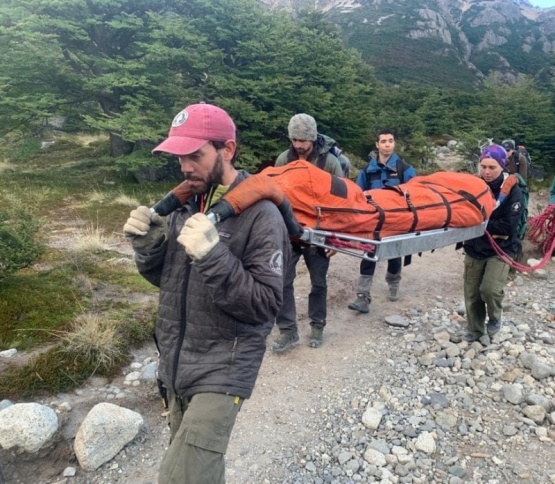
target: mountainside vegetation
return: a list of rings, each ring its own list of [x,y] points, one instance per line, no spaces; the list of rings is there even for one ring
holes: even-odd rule
[[[335,138],[345,150],[363,162],[373,143],[373,132],[386,125],[398,131],[406,156],[418,159],[428,154],[427,138],[431,136],[458,136],[458,132],[471,130],[488,138],[516,137],[528,146],[538,164],[550,165],[554,149],[547,133],[553,133],[554,64],[543,67],[541,80],[525,79],[510,87],[494,76],[482,87],[477,87],[449,50],[440,58],[428,54],[441,48],[434,38],[415,39],[410,50],[397,42],[416,17],[404,14],[405,23],[395,22],[395,33],[385,31],[386,18],[373,30],[366,43],[373,46],[380,59],[398,57],[417,64],[406,80],[399,71],[395,84],[379,81],[376,73],[388,68],[382,62],[369,66],[355,49],[345,47],[339,31],[322,12],[303,10],[293,17],[283,10],[271,11],[255,0],[102,1],[60,0],[54,3],[43,0],[11,0],[0,5],[0,60],[4,68],[0,76],[0,135],[27,137],[42,135],[53,115],[66,117],[66,129],[106,134],[110,137],[111,155],[123,172],[165,163],[150,156],[149,149],[166,134],[170,119],[186,104],[202,101],[219,104],[235,117],[241,136],[241,166],[253,172],[260,163],[271,161],[287,146],[286,127],[291,114],[307,111],[316,117],[320,131]],[[441,72],[439,89],[425,81],[432,72]],[[387,4],[388,15],[399,17],[392,4]],[[455,77],[461,89],[448,88]],[[416,45],[426,46],[417,57]],[[353,33],[363,43],[362,31]]]

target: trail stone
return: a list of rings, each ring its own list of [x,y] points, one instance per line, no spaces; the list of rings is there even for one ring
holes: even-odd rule
[[[80,465],[85,470],[94,470],[117,455],[124,446],[135,438],[144,422],[141,415],[131,410],[108,403],[99,403],[92,408],[83,421],[77,432],[74,443],[74,450]]]
[[[530,369],[531,369],[533,364],[536,362],[537,358],[536,354],[526,351],[522,353],[521,353],[519,357],[519,360],[525,368]]]
[[[369,448],[365,452],[363,457],[365,461],[372,465],[379,466],[377,467],[382,467],[387,464],[386,460],[385,455],[375,449]]]
[[[450,429],[451,428],[455,427],[457,424],[457,417],[454,415],[447,413],[443,412],[439,412],[435,420],[438,425],[442,427]]]
[[[393,316],[389,316],[385,317],[385,322],[389,325],[395,327],[407,328],[410,324],[409,320],[399,315],[391,315]]]
[[[353,455],[349,452],[341,452],[338,456],[338,460],[340,465],[343,465],[352,459]]]
[[[502,431],[505,436],[512,436],[518,433],[518,429],[515,427],[511,425],[505,425]]]
[[[533,393],[527,395],[525,400],[528,405],[540,405],[549,413],[552,408],[552,404],[549,398],[545,397],[545,396]]]
[[[540,405],[532,405],[524,408],[523,411],[524,415],[529,418],[537,424],[541,424],[544,420],[546,416],[546,412],[544,408]]]
[[[539,380],[543,379],[555,374],[555,367],[552,366],[539,361],[535,361],[531,366],[530,370],[533,377]]]
[[[436,448],[436,444],[434,436],[429,432],[426,431],[421,433],[417,439],[416,438],[415,445],[416,449],[426,453],[427,454],[431,454],[435,452]]]
[[[4,449],[18,448],[30,453],[34,453],[40,450],[45,444],[49,442],[59,427],[58,419],[55,412],[49,407],[35,403],[20,403],[9,406],[0,412],[0,446]]]
[[[13,404],[10,400],[6,399],[5,399],[0,401],[0,412],[5,409],[13,405]]]
[[[13,348],[12,349],[4,350],[5,351],[0,351],[0,357],[5,358],[11,358],[17,354],[17,349]]]
[[[502,387],[502,392],[505,399],[514,405],[518,405],[524,401],[524,394],[522,385],[518,384],[509,384]]]
[[[429,394],[423,397],[421,401],[426,405],[430,405],[437,406],[441,408],[446,408],[450,406],[450,402],[448,398],[441,394],[437,392],[430,392]]]
[[[372,407],[367,408],[362,417],[362,423],[368,428],[374,430],[378,429],[379,426],[382,419],[382,412]]]

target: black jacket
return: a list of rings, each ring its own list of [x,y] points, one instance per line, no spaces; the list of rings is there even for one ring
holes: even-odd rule
[[[264,200],[248,208],[242,213],[218,224],[219,242],[205,258],[193,263],[176,239],[186,221],[198,208],[193,198],[183,208],[174,212],[168,218],[168,240],[159,250],[144,254],[136,253],[136,262],[140,273],[148,280],[160,288],[158,317],[156,327],[156,335],[160,353],[159,376],[165,385],[183,398],[188,398],[197,393],[211,392],[228,394],[246,398],[250,397],[265,351],[265,339],[271,330],[274,319],[282,302],[283,284],[283,269],[289,261],[289,239],[282,217],[273,203]],[[249,174],[240,170],[238,178],[231,186],[230,191]]]
[[[518,252],[518,247],[520,243],[517,232],[517,228],[523,208],[522,203],[522,194],[519,186],[515,185],[505,199],[499,203],[492,213],[486,229],[493,237],[502,250],[513,258]],[[497,256],[486,235],[464,242],[464,249],[466,254],[476,259],[482,260],[495,256]],[[499,202],[499,195],[506,173],[502,173],[499,178],[488,184],[495,197]]]

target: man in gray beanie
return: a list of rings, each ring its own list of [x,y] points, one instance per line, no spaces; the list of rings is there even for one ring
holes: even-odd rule
[[[327,308],[327,274],[331,257],[335,252],[312,246],[306,246],[292,241],[292,253],[284,277],[283,303],[276,317],[276,323],[280,331],[280,335],[272,344],[273,351],[282,352],[297,344],[299,339],[296,317],[296,310],[294,292],[294,281],[296,274],[296,265],[302,255],[308,268],[311,281],[311,291],[309,295],[309,302],[308,315],[310,319],[311,331],[308,346],[315,348],[321,347],[323,340],[323,329],[326,324]],[[290,148],[279,155],[274,166],[282,166],[290,162],[298,160],[306,160],[327,172],[342,178],[344,172],[338,159],[329,151],[335,143],[333,139],[318,133],[315,119],[308,114],[302,113],[292,117],[288,126],[288,132],[291,143]]]
[[[318,133],[315,119],[311,116],[304,113],[294,115],[290,120],[288,127],[288,133],[291,144],[290,148],[279,155],[274,166],[282,166],[292,161],[301,160],[309,161],[320,168],[334,175],[343,177],[343,170],[339,161],[329,150],[336,144],[335,140],[329,137]]]

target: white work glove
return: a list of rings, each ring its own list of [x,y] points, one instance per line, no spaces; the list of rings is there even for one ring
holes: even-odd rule
[[[167,229],[165,221],[157,214],[145,206],[139,206],[138,208],[130,212],[130,216],[124,226],[123,229],[125,235],[131,242],[135,251],[143,252],[158,247],[165,241],[167,234]]]
[[[187,220],[177,239],[180,244],[184,246],[186,253],[194,260],[199,260],[203,258],[216,246],[219,241],[219,236],[216,227],[210,221],[206,215],[202,213],[196,213]]]

